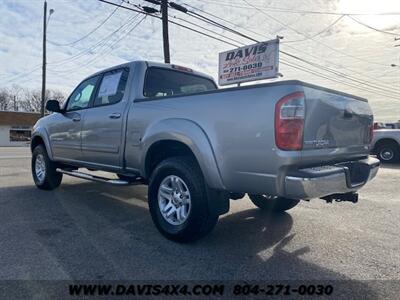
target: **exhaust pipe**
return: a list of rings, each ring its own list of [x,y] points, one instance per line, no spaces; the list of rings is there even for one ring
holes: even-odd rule
[[[319,198],[324,200],[328,203],[332,203],[334,199],[336,202],[349,201],[347,202],[357,203],[358,201],[358,193],[357,193],[349,192],[351,193],[335,194],[334,194]]]

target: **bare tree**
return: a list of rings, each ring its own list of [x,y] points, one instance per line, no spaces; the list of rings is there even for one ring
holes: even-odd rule
[[[10,98],[9,109],[11,110],[18,111],[19,109],[18,105],[20,100],[20,98],[23,94],[24,93],[24,89],[20,86],[16,84],[13,84],[9,90]]]
[[[39,112],[41,107],[41,93],[40,89],[25,89],[23,99],[19,100],[19,104],[23,111],[34,112]]]
[[[0,88],[0,110],[12,110],[17,111],[38,112],[40,111],[41,103],[41,89],[35,89],[23,88],[17,85],[14,85],[10,88]],[[66,95],[62,91],[50,89],[46,90],[45,101],[51,99],[58,100],[61,104],[66,100]]]
[[[6,88],[2,88],[1,90],[0,88],[0,110],[4,110],[2,111],[8,110],[8,109],[10,105],[10,96],[9,92]]]
[[[41,90],[39,89],[26,89],[24,93],[24,98],[21,102],[21,106],[25,111],[38,112],[40,111],[41,105]],[[58,90],[46,90],[45,97],[45,101],[50,100],[48,99],[57,100],[62,104],[65,101],[66,97],[64,93]]]
[[[59,90],[48,90],[49,94],[48,99],[56,100],[60,102],[60,105],[64,103],[67,97],[66,94]]]

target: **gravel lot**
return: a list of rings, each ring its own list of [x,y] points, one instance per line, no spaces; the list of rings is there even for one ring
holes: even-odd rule
[[[148,211],[145,186],[127,187],[115,187],[64,176],[63,183],[58,190],[48,192],[35,189],[30,172],[30,153],[28,148],[0,148],[0,280],[97,280],[101,279],[124,280],[326,280],[334,282],[339,281],[350,289],[360,291],[372,298],[381,297],[396,298],[393,286],[400,286],[400,194],[400,166],[383,166],[376,179],[362,190],[358,204],[346,203],[327,204],[321,200],[303,201],[295,208],[282,215],[270,215],[260,212],[247,198],[231,202],[230,212],[222,216],[214,231],[207,237],[193,244],[183,245],[171,242],[162,237],[153,225]]]

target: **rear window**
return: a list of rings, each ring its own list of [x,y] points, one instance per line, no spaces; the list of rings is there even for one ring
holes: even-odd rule
[[[202,92],[218,89],[212,80],[199,76],[178,71],[161,68],[151,67],[147,69],[144,86],[144,97],[162,97]]]

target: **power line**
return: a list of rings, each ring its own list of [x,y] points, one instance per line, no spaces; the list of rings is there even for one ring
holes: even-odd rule
[[[393,88],[387,89],[377,86],[376,87],[375,83],[369,83],[362,80],[355,79],[349,75],[331,69],[318,64],[300,58],[287,52],[282,51],[280,52],[284,54],[290,56],[290,57],[319,68],[327,72],[329,72],[337,76],[340,76],[366,86],[386,92],[393,93]],[[192,16],[195,15],[195,17],[206,22],[210,24],[224,29],[256,42],[260,42],[259,41],[249,36],[237,31],[230,28],[202,15],[191,11],[187,11],[188,14]],[[183,12],[185,11],[180,10]]]
[[[350,57],[357,60],[371,64],[383,66],[388,67],[388,65],[383,64],[369,61],[349,54],[342,51],[336,49],[322,42],[314,40],[314,39],[301,32],[287,24],[274,17],[259,9],[250,3],[246,0],[242,0],[251,7],[252,7],[261,13],[267,16],[271,19],[285,27],[286,27],[299,34],[329,49],[333,51],[341,54],[347,57]]]
[[[96,43],[89,47],[84,49],[73,55],[65,59],[63,59],[59,61],[54,62],[50,62],[47,64],[52,65],[60,66],[70,62],[74,61],[88,53],[98,48],[101,48],[106,45],[107,41],[108,41],[114,37],[117,33],[127,26],[128,26],[139,16],[139,12],[137,15],[131,16],[128,17],[123,24],[106,36]]]
[[[87,34],[79,39],[71,43],[65,44],[59,44],[55,42],[49,41],[52,43],[58,46],[67,46],[72,45],[84,39],[101,27],[117,10],[120,7],[116,7],[107,18],[102,21],[99,25]],[[10,83],[25,77],[31,74],[40,69],[40,66],[36,67],[30,71],[23,73],[19,74],[12,78],[6,80],[5,83]],[[58,64],[63,63],[61,65],[68,62],[73,60],[79,56],[81,56],[90,49],[97,48],[92,46],[67,59],[56,62],[51,62],[47,64]],[[99,44],[100,43],[95,44],[98,46]]]
[[[333,74],[339,77],[342,77],[355,82],[362,85],[379,90],[390,93],[393,93],[393,88],[387,88],[381,87],[367,81],[358,79],[357,78],[335,70],[328,67],[323,66],[317,63],[306,61],[303,59],[292,54],[283,51],[279,51],[282,53],[297,60],[305,62],[308,64],[321,69],[325,71]]]
[[[110,54],[111,52],[115,50],[114,46],[116,45],[123,39],[130,35],[130,33],[134,30],[144,21],[147,16],[145,14],[136,24],[124,33],[115,41],[111,44],[107,46],[109,48],[104,50],[102,53],[98,53],[95,57],[83,64],[80,64],[78,67],[65,70],[62,70],[58,71],[54,70],[51,72],[56,73],[68,73],[73,72],[82,68],[83,67],[87,67],[91,65],[106,55]]]
[[[226,36],[215,31],[209,29],[200,25],[182,18],[174,16],[171,17],[178,20],[180,20],[187,23],[198,27],[202,29],[215,34],[219,36],[229,40],[233,42],[239,43],[241,45],[245,45],[245,44],[241,42]],[[239,45],[234,44],[230,44],[237,47],[239,47]]]
[[[312,65],[312,66],[320,68],[325,71],[333,73],[333,71],[315,63],[311,63],[306,60],[305,60],[293,55],[290,56],[293,58],[301,61]],[[210,37],[222,41],[220,42],[228,43],[228,42],[209,35],[194,29],[172,21],[169,22],[174,23],[179,26],[185,27],[193,31]],[[385,93],[385,90],[377,86],[373,86],[360,81],[357,81],[357,83],[362,84],[374,89],[383,90]],[[230,31],[235,33],[238,32],[234,30],[223,25],[222,24],[222,28],[226,28]],[[205,19],[211,23],[217,23],[216,26],[219,26],[220,24],[208,18]],[[117,5],[117,4],[103,0],[99,0],[99,1],[111,4],[113,5]],[[256,40],[240,33],[238,34],[245,37],[247,37],[254,41],[258,41]],[[346,79],[355,81],[354,80],[348,77],[345,77]],[[160,18],[160,17],[152,15],[151,16],[153,17]],[[202,15],[197,14],[201,19]],[[335,75],[339,75],[336,71]],[[286,51],[284,54],[288,54]],[[324,78],[328,76],[326,74]],[[374,91],[377,95],[378,93]]]
[[[75,44],[85,39],[89,36],[95,32],[105,24],[116,12],[119,8],[120,7],[116,7],[101,23],[89,32],[80,38],[72,42],[63,44],[61,43],[59,43],[49,40],[48,41],[53,44],[57,46],[70,46]],[[123,0],[121,2],[122,4]]]
[[[222,29],[227,31],[238,35],[247,39],[251,40],[255,42],[259,42],[257,40],[253,38],[238,31],[228,27],[209,18],[197,13],[193,11],[188,11],[187,14],[202,21],[211,25],[216,26]]]
[[[249,32],[257,35],[263,38],[271,39],[270,38],[270,37],[250,29],[244,27],[237,24],[233,22],[216,15],[189,4],[185,3],[186,6],[191,7],[191,8],[202,12],[203,13],[227,23],[235,27],[240,28]],[[284,46],[291,48],[295,50],[303,53],[309,56],[324,60],[324,59],[321,58],[301,50],[292,46],[286,45]],[[336,64],[331,61],[325,59],[325,61],[329,63],[330,64]],[[344,66],[338,65],[337,66],[341,68],[345,68]],[[357,72],[356,71],[348,69],[349,70],[353,72]],[[285,42],[281,43],[284,44],[284,43]]]
[[[382,30],[375,28],[369,25],[362,22],[350,15],[345,15],[349,18],[355,22],[363,26],[375,31],[385,34],[395,36],[400,36],[400,33],[395,33]]]
[[[349,68],[338,64],[327,59],[318,57],[303,50],[289,45],[285,44],[285,47],[287,47],[311,57],[321,60],[330,65],[334,65],[338,68],[347,70],[353,73],[360,75],[361,76],[375,81],[373,82],[379,82],[384,85],[385,85],[390,88],[392,88],[392,86],[387,83],[382,81],[377,78],[369,76],[363,73]],[[199,11],[212,17],[220,20],[235,27],[245,30],[249,32],[257,35],[263,38],[271,39],[270,38],[270,37],[250,29],[246,28],[228,20],[211,13],[201,9],[193,6],[189,4],[185,3],[185,5]]]
[[[206,33],[200,31],[190,27],[171,20],[168,20],[168,22],[177,26],[193,31],[204,36],[206,36],[215,40],[222,41],[220,42],[228,43],[233,46],[237,46],[221,39],[210,35]],[[109,1],[103,0],[98,0],[98,1],[112,5],[117,6],[117,5],[122,8],[130,10],[136,12],[140,13],[145,14],[154,18],[160,19],[161,21],[161,17],[148,13],[144,11],[139,10],[117,4]]]
[[[342,16],[340,15],[363,16],[383,16],[400,15],[400,12],[394,12],[372,13],[357,13],[341,12],[323,11],[319,11],[292,9],[278,7],[262,6],[264,7],[256,6],[257,9],[274,13],[284,13],[305,14],[309,14],[332,15],[337,15]],[[196,0],[204,3],[208,3],[216,5],[235,8],[251,9],[247,6],[241,5],[237,3],[231,2],[227,3],[227,2],[204,0]]]
[[[346,16],[344,15],[340,16],[339,16],[336,20],[321,31],[311,36],[304,39],[297,40],[287,41],[282,42],[282,44],[306,41],[307,40],[312,39],[327,31],[335,25]]]
[[[386,97],[393,99],[400,100],[400,98],[385,94],[377,92],[373,90],[355,85],[327,76],[326,75],[310,69],[303,66],[297,65],[292,62],[287,62],[283,61],[282,64],[286,65],[299,70],[319,77],[335,82],[354,88],[359,90],[364,91],[370,92],[374,94]]]
[[[41,66],[37,66],[36,68],[32,69],[32,70],[25,73],[18,74],[14,77],[8,79],[3,82],[3,83],[8,84],[15,81],[30,75],[35,72],[41,69]]]
[[[279,51],[283,54],[300,61],[304,63],[306,63],[319,68],[325,71],[333,74],[337,76],[345,77],[346,79],[351,80],[363,85],[380,90],[382,90],[386,92],[393,93],[393,89],[392,87],[388,88],[380,87],[382,86],[377,86],[375,82],[373,83],[358,79],[350,75],[340,72],[334,70],[316,63],[301,58],[297,56],[284,51]],[[260,42],[258,40],[232,29],[222,25],[208,18],[204,18],[206,22],[207,22],[213,25],[215,24],[220,27],[225,28],[230,31],[244,37],[256,42]],[[197,13],[196,12],[196,16],[201,18],[205,16],[203,16]],[[190,11],[190,15],[194,13]]]

